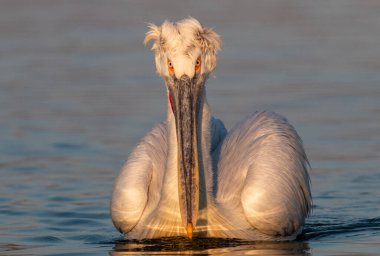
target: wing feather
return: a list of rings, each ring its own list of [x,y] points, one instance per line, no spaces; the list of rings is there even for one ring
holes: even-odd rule
[[[166,135],[166,127],[162,122],[153,128],[140,142],[129,156],[120,173],[115,182],[111,204],[111,209],[112,219],[115,226],[120,232],[125,233],[130,232],[139,221],[142,214],[149,200],[150,205],[157,203],[159,200],[159,193],[152,193],[148,195],[150,186],[158,186],[162,181],[162,177],[157,177],[157,174],[162,172],[165,162],[167,146]],[[155,173],[155,181],[152,183],[152,177],[154,171]]]
[[[222,204],[237,208],[241,207],[248,222],[256,229],[265,234],[273,236],[285,236],[293,234],[300,230],[311,207],[310,181],[308,172],[309,164],[300,138],[293,127],[285,118],[272,112],[263,111],[255,113],[236,125],[225,138],[220,150],[220,160],[218,164],[218,178],[217,201]]]

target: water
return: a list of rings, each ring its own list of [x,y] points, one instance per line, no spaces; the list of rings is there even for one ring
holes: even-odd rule
[[[179,253],[241,255],[380,255],[380,51],[380,2],[367,0],[307,1],[268,0],[264,1],[181,1],[44,1],[0,1],[0,255],[78,255],[175,254]],[[311,175],[314,200],[313,214],[308,220],[303,234],[294,242],[278,243],[246,242],[237,240],[203,239],[189,240],[178,238],[137,241],[125,241],[112,225],[109,212],[109,202],[114,179],[120,167],[135,144],[155,123],[165,118],[166,102],[163,82],[155,74],[152,54],[142,44],[147,22],[161,23],[165,19],[177,20],[191,15],[220,32],[224,42],[217,71],[208,84],[208,98],[214,112],[229,127],[256,109],[270,109],[285,115],[295,126],[303,139],[313,168]]]

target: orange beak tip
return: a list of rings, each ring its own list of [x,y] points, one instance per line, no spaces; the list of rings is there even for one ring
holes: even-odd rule
[[[190,223],[188,223],[187,226],[186,231],[187,229],[187,235],[189,239],[192,239],[193,231],[193,225]]]

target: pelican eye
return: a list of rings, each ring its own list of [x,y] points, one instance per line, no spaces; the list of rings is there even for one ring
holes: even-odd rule
[[[167,59],[167,64],[170,75],[171,74],[175,73],[174,72],[174,67],[172,63],[169,59]]]
[[[201,58],[200,57],[196,60],[195,67],[195,72],[198,72],[196,73],[200,72],[201,68]]]

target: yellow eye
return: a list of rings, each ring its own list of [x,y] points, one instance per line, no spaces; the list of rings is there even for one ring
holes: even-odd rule
[[[196,73],[200,72],[201,68],[201,58],[200,57],[196,60],[195,67],[195,72],[198,72]]]
[[[169,59],[167,59],[167,64],[170,75],[171,74],[175,73],[174,72],[174,67],[172,63]]]

